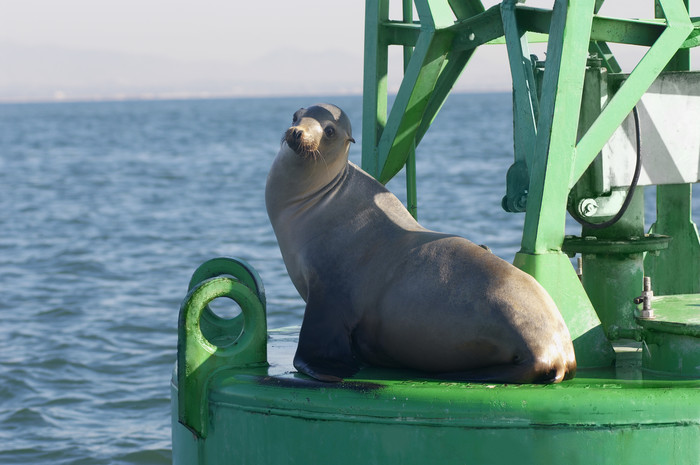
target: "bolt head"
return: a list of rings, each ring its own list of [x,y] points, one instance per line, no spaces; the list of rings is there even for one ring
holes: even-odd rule
[[[578,209],[580,214],[584,217],[590,217],[594,215],[598,211],[598,207],[597,202],[593,199],[583,199],[579,204]]]

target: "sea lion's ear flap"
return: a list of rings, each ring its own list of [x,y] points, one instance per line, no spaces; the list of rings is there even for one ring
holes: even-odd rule
[[[353,140],[355,139],[351,137],[347,139],[349,140],[347,141],[354,143],[357,141]]]

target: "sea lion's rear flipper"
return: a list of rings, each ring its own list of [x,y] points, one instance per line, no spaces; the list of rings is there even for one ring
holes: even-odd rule
[[[484,367],[466,371],[441,373],[434,376],[437,378],[448,379],[457,381],[468,382],[501,383],[532,384],[546,384],[557,383],[573,377],[573,373],[567,373],[565,364],[553,364],[517,363],[516,364],[498,365]]]
[[[329,307],[328,303],[314,305],[311,300],[307,304],[299,337],[299,341],[294,360],[294,366],[300,372],[324,382],[340,382],[345,378],[354,375],[360,367],[352,352],[350,330],[344,327],[343,323],[342,312]]]

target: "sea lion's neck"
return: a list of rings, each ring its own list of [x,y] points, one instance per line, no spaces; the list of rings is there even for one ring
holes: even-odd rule
[[[321,158],[314,160],[304,160],[300,158],[284,145],[274,163],[268,176],[266,192],[266,200],[268,211],[271,215],[283,210],[300,211],[310,207],[325,199],[340,187],[348,172],[348,165],[346,157],[339,157],[331,163]]]
[[[302,182],[305,186],[301,196],[311,198],[325,195],[334,190],[340,184],[347,174],[348,165],[346,158],[340,157],[331,164],[320,158],[305,172],[305,178]]]
[[[329,176],[333,173],[326,173],[327,182],[321,183],[319,187],[312,192],[309,192],[309,197],[317,200],[337,190],[347,176],[348,172],[348,165],[346,161],[339,169],[331,170],[336,173],[333,177]]]
[[[333,198],[341,187],[348,174],[348,166],[347,163],[332,177],[328,176],[327,180],[322,183],[316,182],[308,184],[309,188],[299,191],[297,196],[294,196],[287,199],[287,207],[298,214],[316,206]],[[318,182],[318,179],[313,180]]]

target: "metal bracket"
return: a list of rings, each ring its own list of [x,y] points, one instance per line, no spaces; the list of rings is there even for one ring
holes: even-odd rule
[[[253,268],[242,260],[221,258],[206,262],[195,271],[190,286],[190,290],[181,305],[178,328],[177,380],[178,394],[178,414],[180,423],[201,438],[205,438],[207,434],[209,408],[207,398],[208,386],[214,376],[224,370],[238,368],[267,367],[267,329],[264,291],[261,280]],[[219,297],[227,297],[238,303],[243,313],[230,321],[214,315],[208,307],[210,302]],[[208,324],[215,326],[205,335],[204,315],[208,315]]]

